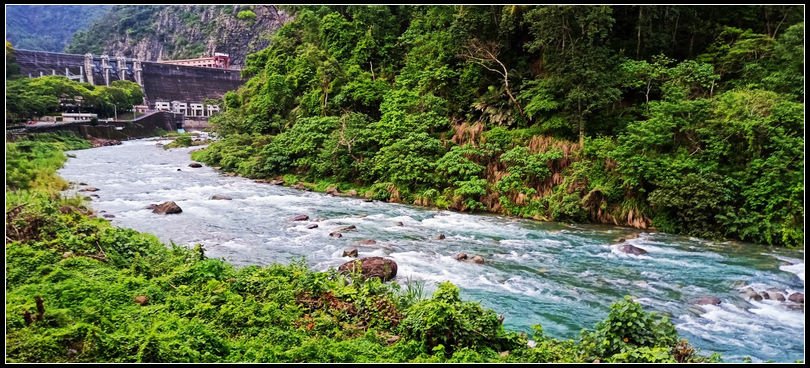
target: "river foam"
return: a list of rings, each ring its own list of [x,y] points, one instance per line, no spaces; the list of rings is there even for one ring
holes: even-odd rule
[[[198,148],[162,149],[149,140],[137,140],[114,146],[75,151],[59,174],[70,181],[87,183],[100,189],[91,204],[94,209],[115,215],[112,224],[155,234],[163,241],[186,245],[203,244],[209,257],[222,258],[236,265],[263,265],[303,258],[317,271],[339,266],[351,258],[341,256],[346,248],[356,247],[361,257],[385,255],[398,263],[397,281],[421,280],[429,293],[443,280],[458,284],[465,299],[477,301],[505,316],[506,328],[530,332],[533,324],[541,323],[547,335],[575,339],[582,328],[591,328],[606,316],[611,303],[629,294],[649,309],[670,316],[680,334],[705,352],[720,352],[726,361],[740,361],[744,357],[785,362],[804,359],[804,314],[776,301],[748,301],[740,291],[749,285],[760,291],[773,287],[788,292],[804,292],[804,252],[769,249],[750,244],[720,242],[615,227],[541,222],[490,215],[473,215],[307,192],[219,174],[210,167],[190,168],[189,152]],[[184,211],[177,215],[155,215],[145,206],[173,199]],[[619,237],[649,253],[639,256],[624,254],[615,244]],[[716,296],[723,302],[718,306],[696,306],[693,300],[703,296]],[[456,261],[456,253],[483,256],[484,265]],[[337,239],[328,234],[350,225],[357,227]],[[213,194],[229,195],[234,200],[209,200]],[[291,221],[293,215],[308,214],[308,221]],[[363,239],[375,239],[377,244],[360,244]]]

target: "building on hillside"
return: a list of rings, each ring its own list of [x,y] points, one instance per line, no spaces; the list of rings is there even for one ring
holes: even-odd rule
[[[159,111],[168,111],[181,114],[188,118],[207,118],[220,112],[220,107],[217,105],[198,103],[189,103],[182,101],[175,100],[170,102],[166,101],[156,101],[154,104],[154,110]]]
[[[86,121],[90,121],[97,118],[97,114],[93,113],[62,113],[61,116],[57,118],[57,122],[61,118],[61,122],[71,122]]]
[[[201,67],[210,68],[227,69],[231,68],[229,55],[224,53],[215,53],[214,56],[190,59],[166,60],[157,60],[158,63],[178,65]]]
[[[133,107],[135,112],[142,114],[146,113],[148,109],[148,105],[136,105],[134,106]]]
[[[156,101],[154,107],[155,110],[160,111],[172,111],[170,102],[164,101]]]

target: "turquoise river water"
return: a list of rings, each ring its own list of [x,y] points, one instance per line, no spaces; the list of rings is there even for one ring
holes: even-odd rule
[[[112,224],[154,234],[164,241],[185,244],[203,243],[209,257],[220,257],[237,265],[283,263],[303,256],[314,269],[325,270],[350,260],[341,256],[345,248],[357,247],[361,256],[387,256],[397,261],[399,282],[411,279],[423,280],[429,293],[439,281],[449,280],[459,286],[465,299],[475,300],[505,316],[505,327],[528,332],[533,324],[541,324],[547,334],[563,338],[576,338],[582,328],[590,328],[606,317],[610,304],[629,294],[649,309],[669,315],[680,334],[705,353],[719,352],[727,362],[750,357],[755,361],[792,362],[804,358],[804,306],[774,300],[750,301],[740,290],[749,287],[759,291],[774,288],[786,295],[804,291],[804,253],[735,242],[719,242],[618,227],[539,222],[501,216],[458,213],[301,191],[224,175],[209,167],[189,168],[191,148],[164,150],[153,140],[135,140],[115,146],[75,151],[59,174],[66,179],[100,188],[91,204],[96,211],[113,214]],[[180,215],[153,215],[146,205],[173,200],[184,210]],[[641,256],[628,255],[617,250],[616,239],[638,235],[628,242],[649,252]],[[458,252],[485,257],[485,265],[455,261]],[[721,305],[695,305],[696,297],[718,296]],[[358,230],[344,233],[342,238],[329,237],[330,231],[353,224]],[[311,221],[289,221],[296,214],[307,214]],[[215,194],[229,195],[233,200],[209,200]],[[375,239],[376,245],[359,245],[362,239]],[[314,222],[319,228],[305,229]],[[447,238],[435,240],[440,233]]]

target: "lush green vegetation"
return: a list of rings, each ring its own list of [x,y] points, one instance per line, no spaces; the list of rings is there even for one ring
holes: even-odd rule
[[[62,134],[44,133],[42,134],[32,134],[24,140],[6,144],[5,152],[6,162],[6,190],[15,191],[29,189],[40,189],[44,191],[57,191],[62,189],[66,186],[65,182],[56,176],[56,170],[61,167],[66,159],[62,151],[69,150],[91,148],[90,142],[75,135],[69,134]]]
[[[135,82],[122,80],[113,81],[109,86],[99,86],[73,81],[64,76],[45,76],[34,78],[28,78],[17,74],[7,75],[6,90],[6,122],[15,122],[62,112],[73,112],[96,113],[101,117],[113,117],[115,113],[131,110],[133,106],[143,103],[143,93],[139,85]],[[18,68],[14,62],[12,45],[6,43],[7,65]]]
[[[195,135],[188,133],[180,133],[175,137],[173,141],[163,146],[165,150],[166,149],[195,146],[204,145],[209,143],[209,139],[195,139]]]
[[[244,9],[246,10],[239,11],[237,14],[237,19],[248,21],[254,21],[256,18],[256,13],[249,9]]]
[[[377,279],[308,270],[303,261],[285,265],[234,267],[222,260],[206,258],[203,247],[188,248],[160,243],[154,236],[116,227],[93,215],[80,198],[62,198],[58,193],[68,185],[54,174],[64,160],[62,150],[88,147],[88,143],[75,136],[37,135],[32,139],[7,143],[7,169],[12,174],[6,188],[6,338],[7,360],[11,362],[483,362],[573,362],[580,361],[695,362],[720,359],[700,356],[685,340],[680,340],[668,319],[646,311],[629,297],[614,304],[606,320],[576,340],[558,340],[544,335],[538,324],[532,337],[537,346],[529,348],[527,335],[505,330],[497,314],[474,302],[460,300],[458,287],[442,282],[432,297],[425,297],[421,283],[384,284]]]
[[[289,174],[309,183],[335,183],[343,190],[358,188],[368,197],[460,210],[483,210],[546,220],[610,223],[713,238],[733,238],[760,243],[798,247],[803,244],[803,15],[801,6],[324,6],[290,8],[296,18],[276,32],[269,48],[250,55],[243,74],[250,78],[240,90],[224,95],[225,111],[212,120],[223,139],[193,158],[250,177],[280,177]]]
[[[6,40],[23,49],[48,51],[53,52],[63,52],[74,33],[85,28],[94,21],[108,12],[110,5],[11,5],[6,8],[6,25],[7,29]]]

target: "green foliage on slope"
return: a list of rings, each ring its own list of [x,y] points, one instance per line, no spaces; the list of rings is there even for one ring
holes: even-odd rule
[[[803,245],[803,29],[801,8],[788,6],[697,7],[689,6],[313,6],[292,8],[294,20],[275,32],[270,47],[249,56],[243,74],[250,78],[241,89],[223,96],[224,113],[211,120],[224,138],[196,156],[210,164],[251,177],[279,177],[292,174],[306,182],[328,181],[359,189],[368,197],[460,210],[483,210],[546,220],[607,223],[714,238],[732,238],[759,243],[797,247]]]
[[[105,5],[8,5],[6,9],[6,24],[7,28],[6,39],[19,48],[23,49],[56,52],[63,52],[75,33],[88,27],[91,23],[105,15],[112,6]]]

